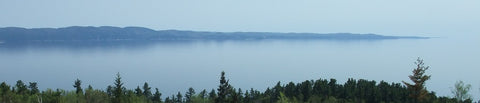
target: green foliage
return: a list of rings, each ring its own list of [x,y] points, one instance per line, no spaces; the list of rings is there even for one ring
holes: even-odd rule
[[[123,102],[122,101],[122,99],[125,94],[124,95],[124,91],[123,88],[124,90],[123,84],[125,84],[121,81],[121,77],[119,73],[117,73],[116,76],[114,84],[115,86],[111,89],[113,89],[112,96],[112,100],[113,98],[112,102],[117,103]]]
[[[179,91],[176,96],[176,98],[174,98],[174,101],[177,103],[183,103],[183,96]],[[173,97],[173,96],[172,95],[172,97]]]
[[[82,84],[81,80],[80,80],[77,78],[74,83],[73,87],[76,89],[76,93],[79,94],[83,94],[83,90],[81,86],[81,82]]]
[[[37,83],[35,82],[29,82],[29,84],[28,88],[30,89],[30,93],[31,95],[36,94],[38,94],[40,92],[37,86]]]
[[[228,80],[225,79],[225,73],[223,70],[221,73],[220,84],[217,90],[218,90],[217,97],[215,101],[217,103],[224,103],[229,102],[227,96],[228,96],[232,95],[230,93],[230,89],[232,89],[231,85],[230,85]]]
[[[192,103],[192,96],[196,95],[195,94],[195,91],[191,86],[185,94],[186,103]]]
[[[150,88],[147,82],[145,82],[143,86],[143,91],[144,89],[143,93],[146,98],[152,98],[151,86]]]
[[[156,91],[155,92],[153,95],[152,102],[157,103],[161,103],[161,95],[163,95],[159,92],[158,88],[155,88]]]
[[[471,99],[471,95],[467,92],[469,92],[471,88],[471,85],[469,84],[464,84],[464,82],[462,81],[457,81],[455,84],[454,88],[452,90],[452,95],[453,93],[455,100],[456,98],[458,102],[462,102],[467,100],[470,99]]]
[[[425,81],[430,79],[431,76],[429,75],[425,75],[425,71],[429,69],[429,66],[425,66],[425,65],[422,59],[418,58],[417,57],[417,62],[416,60],[415,64],[417,67],[412,72],[413,74],[409,76],[410,80],[415,83],[413,84],[411,84],[404,81],[402,81],[406,86],[407,84],[408,89],[410,92],[409,96],[412,98],[414,103],[421,102],[425,99],[427,98],[428,91],[425,89],[424,84],[425,86]]]
[[[220,84],[216,92],[213,88],[209,93],[204,88],[198,95],[191,86],[183,96],[179,91],[177,94],[166,97],[164,103],[407,103],[416,102],[408,97],[412,92],[409,87],[405,86],[400,83],[388,83],[384,81],[377,82],[372,80],[359,79],[357,80],[350,78],[343,84],[339,84],[336,79],[328,79],[308,80],[298,83],[291,82],[284,84],[277,82],[273,87],[269,88],[262,92],[252,88],[243,92],[240,88],[236,89],[228,83],[224,72],[221,72]],[[119,73],[117,73],[113,86],[108,86],[106,90],[94,89],[90,84],[84,93],[79,93],[78,89],[70,91],[59,89],[54,90],[48,89],[37,93],[38,89],[36,82],[30,82],[28,87],[20,80],[15,84],[13,88],[4,82],[0,83],[0,103],[37,103],[41,102],[46,103],[163,103],[159,89],[155,87],[155,93],[151,94],[151,87],[148,86],[148,83],[144,83],[143,88],[138,87],[135,89],[125,89]],[[454,103],[459,102],[455,98],[443,97],[437,97],[434,92],[427,92],[424,97],[423,102],[430,103]],[[458,83],[455,87],[460,87],[464,90],[471,87]],[[472,99],[464,99],[460,102],[467,103],[472,102]],[[78,78],[73,86],[76,88],[80,87],[81,83],[77,84]]]

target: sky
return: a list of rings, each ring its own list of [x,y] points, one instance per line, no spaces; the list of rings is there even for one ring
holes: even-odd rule
[[[435,36],[444,37],[460,34],[477,36],[480,32],[480,0],[356,0],[0,0],[0,27],[55,28],[73,26],[116,26],[120,27],[133,26],[145,27],[157,30],[173,29],[182,30],[209,31],[234,32],[240,31],[251,32],[296,32],[329,33],[343,32],[356,33],[373,33],[387,35]]]

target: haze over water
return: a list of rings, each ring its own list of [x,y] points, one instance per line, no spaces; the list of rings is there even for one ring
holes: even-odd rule
[[[300,1],[278,0],[246,0],[236,1],[214,0],[191,1],[187,0],[137,0],[133,1],[111,0],[83,0],[79,1],[53,0],[24,1],[20,0],[0,0],[0,27],[55,28],[74,26],[138,26],[161,30],[172,29],[202,31],[237,32],[298,32],[321,33],[357,33],[362,34],[371,33],[392,36],[413,36],[440,37],[429,39],[410,39],[363,41],[288,40],[238,41],[206,41],[117,44],[113,43],[101,44],[41,44],[14,46],[0,44],[0,80],[12,85],[18,80],[38,82],[41,89],[50,88],[59,88],[73,90],[72,83],[77,78],[81,79],[85,85],[91,85],[95,88],[104,88],[113,83],[115,73],[120,72],[128,88],[133,88],[146,82],[163,93],[163,98],[179,91],[184,91],[189,87],[208,90],[217,87],[220,73],[223,70],[233,86],[245,89],[253,88],[261,90],[275,85],[278,80],[284,83],[291,81],[296,82],[321,78],[334,78],[342,83],[349,78],[394,82],[409,81],[407,77],[415,67],[413,63],[420,56],[431,68],[426,73],[433,75],[426,85],[427,89],[436,92],[441,96],[451,96],[450,89],[458,79],[472,85],[472,92],[475,102],[480,96],[480,70],[480,48],[480,0],[458,0],[452,1],[422,0],[383,1],[375,0],[347,1],[339,0],[304,0]]]
[[[77,78],[81,79],[85,86],[91,85],[95,88],[103,89],[108,85],[112,85],[115,73],[120,72],[127,88],[133,88],[146,82],[155,88],[159,88],[164,97],[180,91],[184,92],[188,87],[193,87],[198,90],[203,89],[209,90],[217,87],[220,72],[225,71],[233,86],[244,90],[252,88],[263,91],[267,87],[273,87],[278,81],[285,83],[292,81],[297,83],[302,81],[321,78],[325,79],[336,78],[341,84],[349,78],[393,82],[409,81],[408,76],[415,67],[413,63],[417,57],[424,58],[426,65],[432,66],[426,73],[432,75],[432,79],[427,82],[427,89],[436,92],[440,95],[450,95],[450,89],[457,80],[461,80],[473,85],[471,93],[478,97],[480,84],[479,77],[474,70],[480,66],[477,62],[480,57],[478,47],[480,43],[476,38],[458,37],[456,38],[408,39],[384,40],[357,40],[347,41],[325,40],[270,40],[248,41],[190,41],[162,42],[139,44],[126,44],[102,45],[98,44],[86,45],[76,45],[66,46],[49,44],[29,46],[17,46],[13,47],[0,45],[0,67],[2,71],[0,78],[10,84],[14,84],[16,80],[23,80],[27,82],[38,82],[41,89],[52,88],[58,88],[73,90],[72,83]]]

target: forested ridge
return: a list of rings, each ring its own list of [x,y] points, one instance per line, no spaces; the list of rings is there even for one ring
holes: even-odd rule
[[[453,103],[464,102],[469,103],[473,101],[469,98],[449,97],[437,96],[435,92],[426,90],[423,84],[431,77],[424,72],[430,68],[424,65],[423,60],[419,59],[415,62],[416,67],[408,77],[412,80],[413,84],[405,81],[402,83],[390,83],[383,81],[378,82],[373,80],[357,79],[350,78],[344,84],[338,83],[336,79],[324,79],[308,80],[298,83],[291,82],[287,83],[282,83],[278,82],[275,86],[267,88],[265,91],[259,91],[252,88],[246,89],[236,88],[230,84],[226,76],[225,72],[222,71],[217,89],[207,90],[205,89],[196,91],[192,88],[188,88],[186,93],[179,92],[175,95],[168,96],[162,96],[160,89],[150,87],[146,81],[141,87],[140,85],[133,89],[128,89],[123,86],[124,83],[119,73],[115,77],[113,85],[110,85],[104,89],[93,89],[91,85],[83,86],[81,79],[73,80],[72,85],[75,90],[53,89],[48,89],[40,91],[36,82],[25,82],[20,80],[14,85],[9,85],[3,81],[0,85],[0,102],[3,103]]]
[[[0,42],[42,42],[60,42],[83,41],[154,41],[177,40],[253,40],[276,39],[324,39],[347,40],[367,40],[390,39],[425,39],[429,37],[402,36],[386,36],[374,34],[363,34],[341,33],[329,33],[325,34],[313,33],[286,33],[264,32],[212,32],[198,31],[176,30],[153,30],[148,28],[138,27],[124,27],[124,28],[108,26],[95,27],[89,26],[71,26],[73,27],[57,28],[33,28],[31,29],[15,27],[10,27],[0,28]]]

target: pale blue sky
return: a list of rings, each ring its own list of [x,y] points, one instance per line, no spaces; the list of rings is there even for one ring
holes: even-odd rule
[[[29,28],[48,27],[87,26],[138,26],[150,28],[157,30],[170,29],[205,31],[223,31],[227,32],[242,31],[283,32],[304,32],[325,33],[340,32],[363,33],[375,33],[387,35],[408,35],[431,36],[446,36],[457,34],[477,35],[480,31],[480,0],[361,0],[75,0],[0,0],[0,27],[25,27]]]

